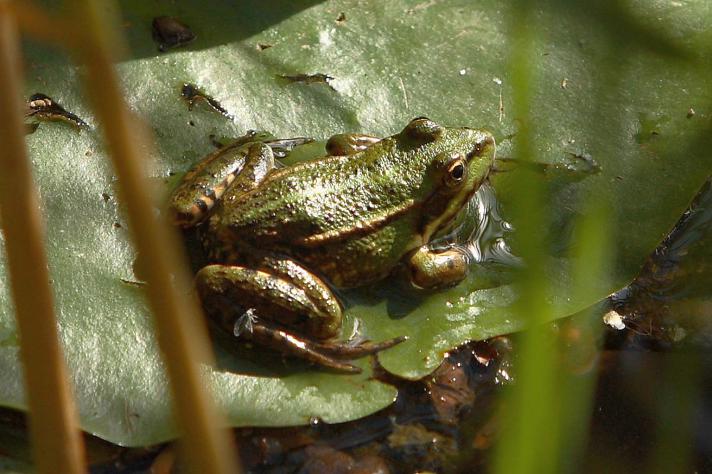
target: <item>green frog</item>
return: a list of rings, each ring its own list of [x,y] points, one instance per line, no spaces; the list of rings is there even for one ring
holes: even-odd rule
[[[196,273],[196,288],[206,313],[237,335],[345,373],[361,371],[347,361],[392,347],[406,339],[402,337],[376,343],[367,341],[356,344],[334,341],[340,333],[343,310],[333,289],[359,287],[386,278],[399,268],[416,288],[433,289],[454,285],[466,277],[469,265],[468,255],[456,248],[431,249],[428,242],[448,227],[489,174],[495,159],[495,140],[489,132],[468,128],[446,128],[422,116],[411,121],[399,134],[381,139],[367,135],[343,134],[332,137],[326,144],[327,156],[287,167],[279,167],[274,155],[283,156],[296,144],[303,143],[305,139],[269,140],[257,136],[245,138],[210,155],[188,172],[171,196],[170,207],[175,224],[183,228],[199,226],[209,264]]]

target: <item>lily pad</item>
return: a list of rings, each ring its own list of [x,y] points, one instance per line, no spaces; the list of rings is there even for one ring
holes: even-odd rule
[[[303,135],[320,138],[346,131],[386,135],[399,131],[411,117],[425,115],[445,125],[487,128],[500,139],[499,156],[507,156],[516,127],[507,57],[510,46],[509,2],[456,0],[431,1],[235,2],[189,0],[167,4],[123,1],[121,26],[129,41],[131,55],[117,65],[130,107],[152,128],[158,148],[148,171],[167,193],[172,179],[213,149],[208,136],[239,136],[248,129],[267,130],[280,137]],[[631,10],[613,16],[639,28],[612,28],[607,15],[567,10],[566,2],[546,4],[538,14],[533,95],[537,161],[564,164],[572,155],[591,155],[601,170],[578,179],[551,180],[548,197],[552,220],[541,224],[553,245],[547,273],[557,317],[565,317],[592,304],[631,281],[650,252],[668,232],[711,170],[710,149],[709,33],[712,23],[704,1],[682,4],[660,1],[635,2]],[[43,92],[89,123],[92,129],[78,131],[62,123],[43,123],[27,139],[47,222],[47,243],[62,338],[84,430],[123,446],[152,444],[175,436],[164,374],[142,288],[133,284],[135,256],[98,129],[81,91],[80,71],[54,50],[27,43],[26,95]],[[360,333],[375,340],[408,334],[407,342],[378,356],[386,370],[407,378],[421,377],[437,366],[445,351],[463,342],[518,330],[526,324],[509,309],[518,296],[512,284],[492,282],[485,288],[476,276],[449,291],[417,296],[401,288],[374,287],[348,294],[346,337],[358,319]],[[358,418],[390,404],[395,389],[367,377],[333,374],[275,358],[266,360],[227,350],[230,341],[217,340],[219,367],[204,369],[232,426],[299,425],[318,418],[331,423]],[[615,234],[615,264],[585,297],[571,297],[571,225],[590,202],[606,203]],[[8,284],[2,277],[0,289],[0,405],[26,409]],[[150,33],[153,17],[172,15],[196,34],[193,42],[161,54]],[[182,84],[191,82],[216,99],[230,113],[230,119],[200,101],[191,111],[180,97]],[[506,218],[509,181],[505,173],[492,179]],[[286,81],[283,76],[326,75],[329,81]],[[648,32],[645,42],[620,31]]]

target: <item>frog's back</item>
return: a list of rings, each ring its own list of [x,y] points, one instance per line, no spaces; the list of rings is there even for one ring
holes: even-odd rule
[[[413,235],[414,218],[409,212],[417,199],[418,187],[417,177],[422,176],[417,160],[409,162],[408,174],[402,173],[403,166],[393,166],[393,160],[409,159],[389,138],[360,153],[348,156],[331,156],[274,171],[255,189],[245,194],[223,200],[229,203],[211,224],[223,243],[231,242],[239,253],[241,245],[288,254],[330,277],[337,286],[349,286],[353,283],[382,278],[400,259],[405,252],[421,244]]]
[[[413,201],[417,181],[409,182],[410,175],[420,176],[419,170],[412,169],[408,175],[398,172],[404,167],[393,165],[393,159],[404,159],[388,152],[394,148],[392,141],[387,139],[359,154],[347,156],[328,156],[320,159],[273,171],[256,189],[232,200],[226,213],[222,218],[222,224],[242,236],[241,240],[249,239],[258,242],[280,242],[296,244],[317,241],[319,235],[334,240],[356,232],[361,227],[371,225],[396,214]]]

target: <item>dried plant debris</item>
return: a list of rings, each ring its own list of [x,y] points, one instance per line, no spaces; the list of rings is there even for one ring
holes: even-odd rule
[[[120,278],[120,281],[125,284],[130,286],[137,287],[143,287],[147,285],[148,284],[144,281],[134,280],[132,279]]]
[[[591,174],[598,174],[602,170],[600,165],[589,153],[581,153],[567,152],[565,161],[558,166],[563,171],[584,174],[582,175]]]
[[[516,167],[524,168],[536,173],[546,176],[551,179],[561,179],[574,181],[578,181],[587,177],[601,172],[601,166],[589,153],[581,153],[567,152],[561,162],[550,163],[537,161],[535,162],[523,161],[515,158],[503,157],[498,157],[498,164],[495,172],[506,172],[511,171]]]
[[[35,93],[29,99],[25,115],[25,119],[31,121],[28,124],[28,133],[33,133],[36,129],[39,121],[63,121],[79,129],[84,128],[90,128],[88,124],[76,115],[68,111],[50,97],[42,93]]]
[[[197,102],[204,101],[215,110],[224,116],[231,119],[234,117],[215,99],[206,93],[196,85],[189,83],[184,83],[181,89],[181,96],[185,99],[188,104],[188,109],[192,110],[194,106]]]
[[[232,137],[216,137],[214,134],[209,137],[213,145],[219,149],[228,148],[236,148],[248,143],[255,142],[263,142],[271,148],[276,158],[285,158],[295,147],[314,142],[314,138],[304,137],[297,137],[280,139],[275,137],[271,133],[264,131],[248,130],[244,135],[236,138]]]
[[[152,33],[154,41],[158,44],[159,51],[164,52],[170,49],[183,46],[190,43],[195,40],[196,36],[189,27],[174,17],[164,16],[154,17],[152,24]]]
[[[340,12],[336,19],[337,24],[338,23],[342,23],[345,22],[347,18],[345,13],[344,12]]]
[[[317,73],[313,74],[306,74],[284,75],[278,75],[278,77],[282,78],[294,83],[319,84],[324,84],[331,88],[332,90],[336,91],[336,89],[332,86],[331,81],[333,81],[334,77],[321,73]]]

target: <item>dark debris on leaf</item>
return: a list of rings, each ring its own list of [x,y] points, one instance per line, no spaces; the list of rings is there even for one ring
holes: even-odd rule
[[[124,284],[135,287],[142,287],[146,286],[146,282],[142,281],[126,279],[121,277],[120,281]]]
[[[164,52],[170,49],[183,46],[195,40],[196,36],[190,28],[179,20],[173,17],[165,16],[154,17],[152,24],[152,35],[154,40],[158,45],[159,51]]]
[[[306,74],[300,73],[301,74],[287,75],[278,75],[279,78],[285,79],[293,83],[318,84],[324,84],[336,92],[336,89],[331,85],[331,81],[333,81],[334,77],[321,73],[310,74]]]
[[[535,162],[523,161],[515,158],[499,157],[497,167],[495,171],[498,173],[511,171],[516,168],[523,168],[538,174],[544,175],[549,179],[560,179],[573,182],[578,181],[590,176],[601,172],[601,166],[589,153],[567,152],[563,160],[552,163],[535,161]]]
[[[233,117],[218,101],[211,96],[207,94],[200,88],[194,84],[190,83],[184,83],[181,88],[181,97],[187,102],[189,110],[192,110],[196,103],[202,101],[208,104],[212,108],[227,118],[232,119]]]
[[[36,130],[39,121],[62,121],[70,124],[78,129],[84,128],[86,129],[90,128],[88,124],[76,115],[68,111],[53,99],[42,93],[35,93],[28,100],[24,119],[34,121],[26,125],[30,134]]]

